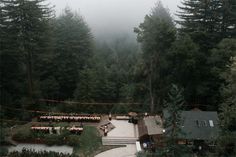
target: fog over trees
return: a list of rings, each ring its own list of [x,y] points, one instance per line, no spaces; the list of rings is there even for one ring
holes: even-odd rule
[[[235,137],[236,126],[235,93],[235,82],[236,28],[236,0],[192,0],[172,1],[134,0],[81,0],[79,4],[76,0],[67,1],[51,0],[0,0],[0,87],[1,119],[14,119],[22,121],[28,121],[39,114],[38,110],[69,113],[99,113],[106,114],[111,113],[148,112],[160,115],[167,105],[174,115],[179,116],[179,110],[188,110],[196,108],[206,111],[218,111],[220,115],[220,122],[224,123],[219,140],[218,154],[227,156],[235,153],[235,147],[229,150],[228,145],[236,146],[235,140],[229,142],[230,137]],[[172,150],[168,155],[173,156],[177,150]],[[169,9],[165,6],[171,2]],[[171,126],[175,125],[173,118]],[[178,132],[174,129],[173,135]]]
[[[86,21],[89,25],[95,37],[100,40],[104,40],[108,41],[115,37],[120,36],[127,35],[135,41],[136,36],[133,32],[133,27],[135,27],[144,19],[145,15],[151,13],[151,9],[157,2],[157,0],[98,0],[100,1],[94,0],[49,0],[50,3],[55,6],[56,15],[60,15],[65,6],[69,6],[73,11],[76,11],[85,18]],[[177,5],[180,4],[180,0],[166,0],[162,2],[164,7],[168,7],[172,16],[176,17],[175,13],[178,10]]]

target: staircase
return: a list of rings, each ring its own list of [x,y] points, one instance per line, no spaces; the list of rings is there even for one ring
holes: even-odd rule
[[[139,138],[131,137],[103,137],[102,140],[103,145],[124,145],[131,144],[135,144],[138,139]]]

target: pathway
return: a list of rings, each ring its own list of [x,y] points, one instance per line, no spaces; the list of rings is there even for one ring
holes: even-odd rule
[[[101,153],[95,156],[96,157],[136,157],[136,155],[135,155],[137,151],[136,150],[136,145],[134,144],[129,144],[131,145],[126,145],[126,147],[122,147],[109,150]]]

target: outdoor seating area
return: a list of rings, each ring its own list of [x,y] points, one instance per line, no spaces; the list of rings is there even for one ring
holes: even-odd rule
[[[58,122],[100,122],[101,118],[100,116],[92,115],[81,115],[71,116],[65,115],[63,116],[40,116],[38,117],[38,121],[45,122],[49,121]]]
[[[32,129],[31,130],[35,132],[39,132],[47,134],[60,134],[62,129],[63,131],[65,128],[66,127],[45,127],[45,126],[43,127],[39,126],[41,127],[37,126],[36,127],[34,126],[30,128]],[[82,127],[72,126],[73,127],[68,127],[66,128],[69,132],[73,134],[81,134],[83,130],[83,128]]]
[[[99,129],[103,132],[104,136],[107,136],[107,133],[111,131],[111,130],[115,128],[115,126],[109,121],[105,121],[101,123]]]
[[[129,120],[131,118],[128,116],[116,116],[115,119],[118,120]]]
[[[80,127],[73,126],[69,128],[66,128],[73,134],[81,134],[83,130],[83,129],[84,128]]]

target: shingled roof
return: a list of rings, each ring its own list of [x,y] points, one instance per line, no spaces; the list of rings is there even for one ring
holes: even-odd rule
[[[181,112],[182,124],[182,134],[179,135],[179,138],[186,139],[205,140],[210,140],[215,139],[218,137],[219,133],[219,121],[218,117],[217,112],[205,111],[183,111]],[[168,117],[169,115],[167,111],[164,111],[164,119]]]
[[[138,122],[140,123],[138,123],[139,135],[140,137],[144,135],[154,135],[163,134],[163,128],[162,121],[160,117],[161,116],[150,116],[148,117],[144,117],[144,119]]]

